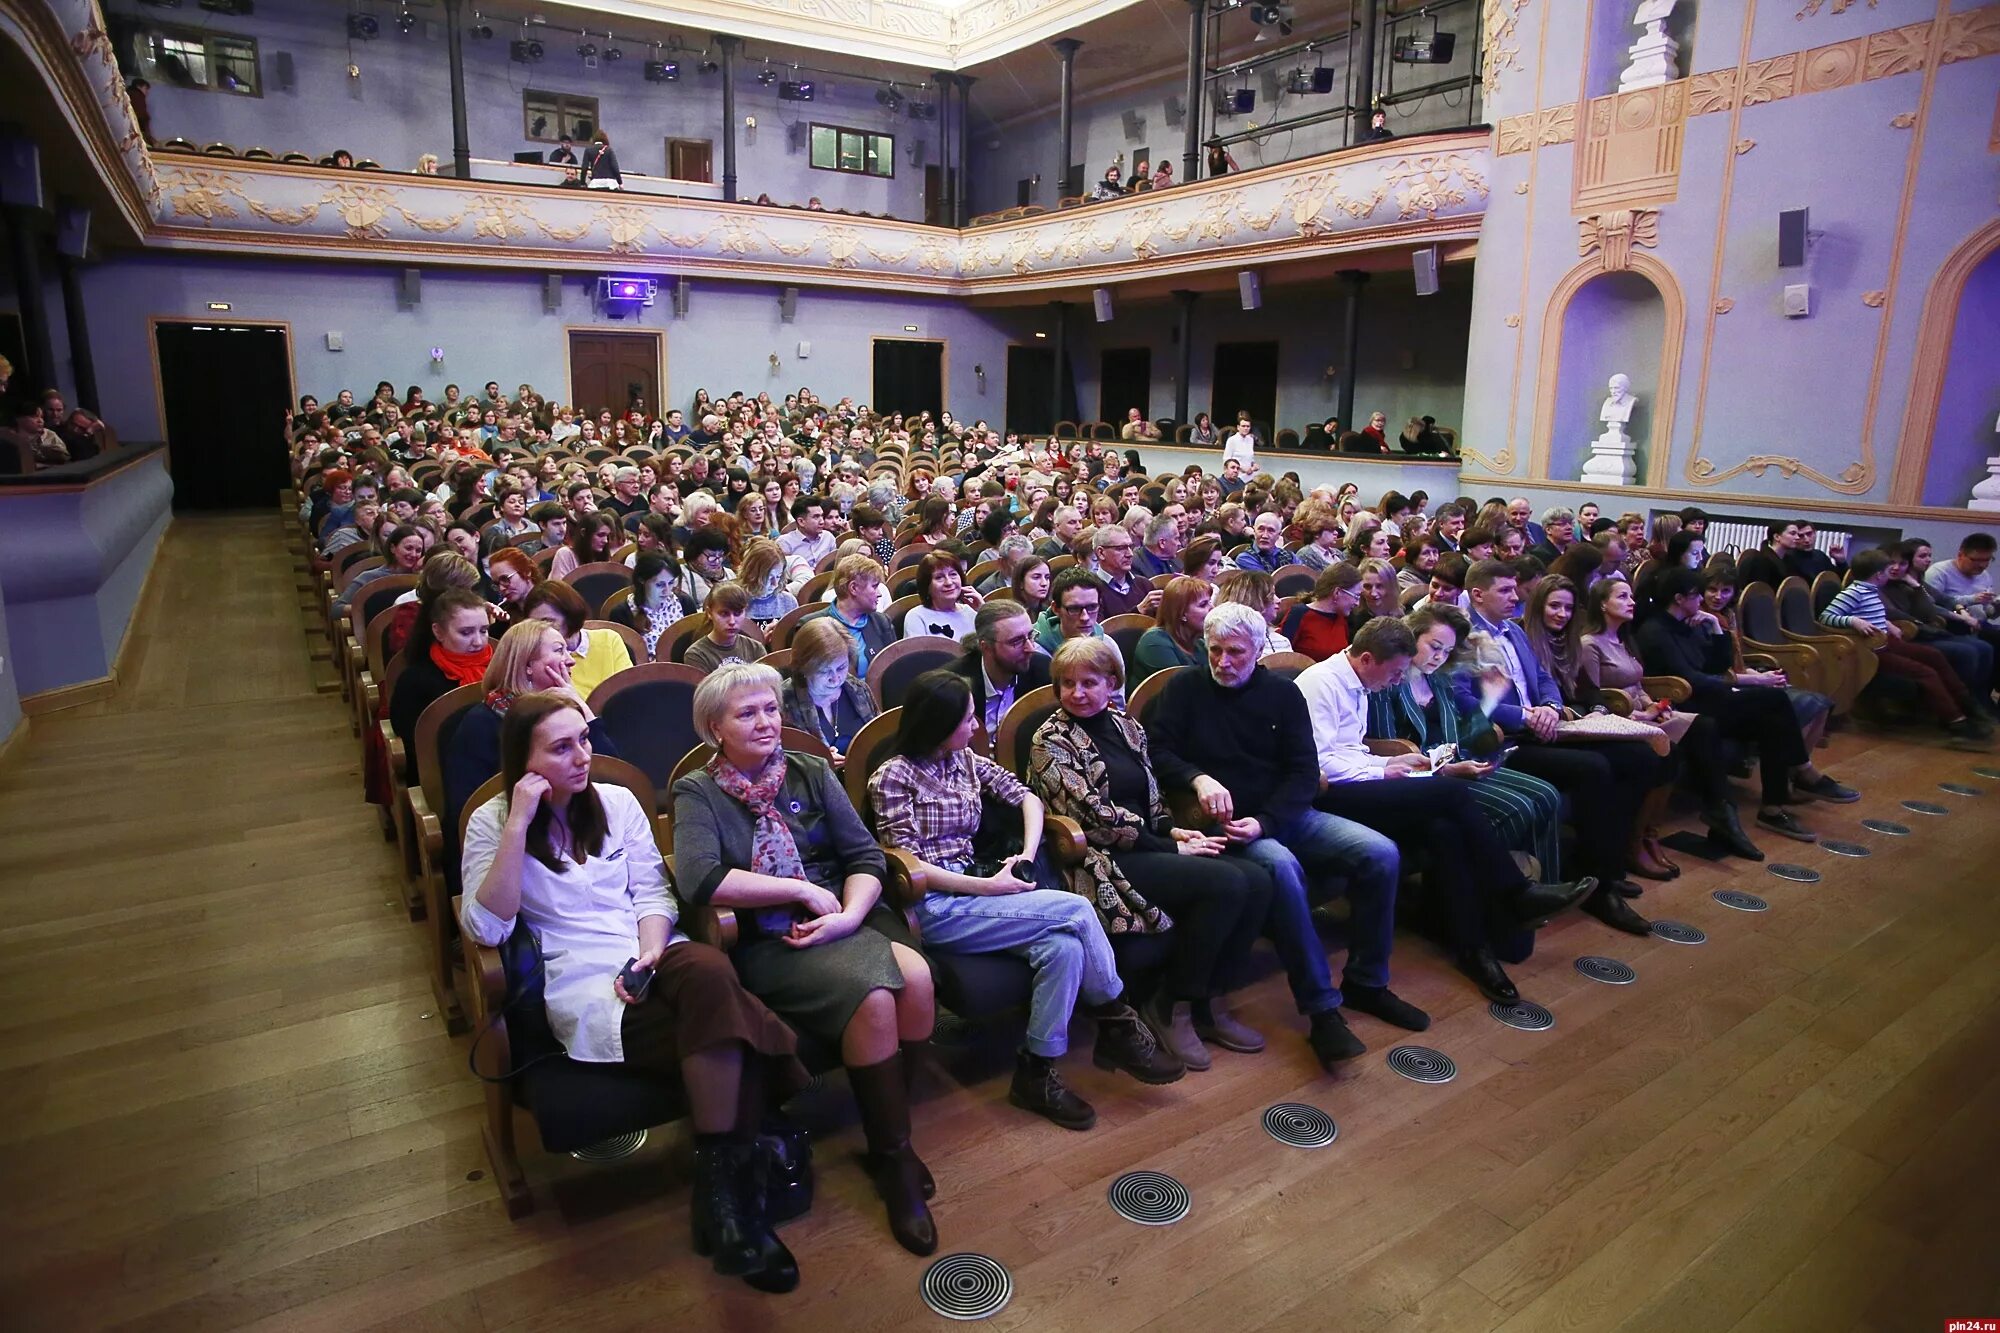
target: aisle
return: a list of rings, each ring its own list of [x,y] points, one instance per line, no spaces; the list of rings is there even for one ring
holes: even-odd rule
[[[1945,1318],[2000,1315],[2000,1134],[2000,897],[1993,893],[2000,780],[1980,799],[1938,793],[1985,759],[1847,732],[1827,765],[1869,795],[1859,807],[1811,809],[1814,826],[1873,845],[1865,861],[1764,837],[1767,850],[1825,872],[1818,886],[1696,864],[1637,905],[1707,930],[1698,948],[1618,936],[1581,917],[1554,926],[1516,980],[1558,1020],[1550,1033],[1510,1032],[1422,941],[1399,937],[1396,986],[1438,1018],[1423,1040],[1457,1061],[1454,1083],[1419,1086],[1386,1069],[1390,1030],[1356,1018],[1370,1051],[1335,1081],[1317,1075],[1276,976],[1257,983],[1243,1006],[1272,1049],[1153,1090],[1071,1063],[1101,1117],[1095,1132],[1071,1135],[1006,1107],[1004,1077],[935,1081],[918,1112],[918,1140],[937,1176],[944,1248],[989,1253],[1011,1268],[1017,1292],[995,1328],[1090,1329],[1936,1329]],[[817,1105],[840,1126],[821,1145],[820,1204],[785,1233],[806,1271],[800,1294],[773,1300],[713,1278],[686,1251],[683,1137],[668,1129],[631,1160],[600,1168],[530,1157],[539,1211],[516,1225],[501,1212],[479,1141],[480,1089],[433,1015],[415,928],[397,905],[395,857],[360,798],[359,751],[336,698],[318,692],[277,521],[261,516],[176,520],[141,613],[129,681],[113,700],[40,719],[0,770],[0,1189],[0,1303],[8,1328],[339,1329],[942,1327],[915,1296],[922,1262],[895,1249],[855,1168],[840,1079]],[[1194,1192],[1188,1218],[1157,1230],[1121,1222],[1103,1204],[1109,1180],[1139,1166],[1173,1173]],[[1256,1118],[1276,1100],[1309,1100],[1335,1115],[1339,1141],[1315,1153],[1276,1146]],[[1623,958],[1640,974],[1628,988],[1585,981],[1571,963],[1586,952]],[[1772,910],[1747,916],[1709,899],[1724,885],[1762,894]],[[1860,832],[1870,815],[1912,824],[1907,840]],[[1900,811],[1905,796],[1948,802],[1944,819]]]

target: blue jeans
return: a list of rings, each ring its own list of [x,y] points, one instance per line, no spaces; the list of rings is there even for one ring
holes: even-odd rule
[[[1342,1001],[1311,915],[1308,879],[1338,874],[1346,876],[1351,914],[1347,929],[1349,954],[1342,977],[1347,985],[1373,989],[1388,985],[1396,891],[1400,874],[1400,854],[1393,840],[1356,822],[1309,809],[1283,828],[1269,830],[1241,851],[1269,871],[1277,886],[1266,931],[1280,955],[1300,1013],[1310,1015],[1338,1008]]]
[[[1025,959],[1034,970],[1031,1008],[1023,1046],[1034,1055],[1057,1059],[1068,1051],[1068,1025],[1079,994],[1090,1005],[1116,1000],[1124,991],[1112,950],[1094,906],[1087,899],[1065,891],[1040,889],[1010,895],[980,896],[931,892],[915,907],[925,948],[947,953],[1009,953]]]

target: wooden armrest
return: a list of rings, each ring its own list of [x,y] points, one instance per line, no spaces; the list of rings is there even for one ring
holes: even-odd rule
[[[1890,622],[1899,629],[1905,642],[1915,642],[1921,628],[1916,622],[1892,617]]]
[[[1621,717],[1629,717],[1633,710],[1631,700],[1623,691],[1614,689],[1599,689],[1597,699],[1611,714]]]
[[[503,962],[498,950],[480,944],[461,931],[468,977],[474,980],[475,1015],[482,1019],[504,1007],[506,993],[506,981]],[[455,920],[462,907],[463,895],[452,898],[451,908]]]
[[[913,854],[902,848],[887,847],[883,849],[889,872],[885,889],[891,890],[893,906],[907,908],[922,900],[927,891],[927,877],[923,865]]]
[[[733,908],[704,905],[688,908],[680,918],[679,925],[691,939],[726,952],[732,951],[739,939],[739,924]]]
[[[388,759],[391,781],[399,787],[403,782],[403,776],[407,771],[407,757],[402,741],[395,734],[390,722],[386,718],[378,721],[377,725]],[[422,789],[414,787],[413,791],[420,797]]]
[[[1063,866],[1075,866],[1083,861],[1087,846],[1086,838],[1079,822],[1066,816],[1050,814],[1045,817],[1044,839],[1056,864]]]
[[[443,874],[442,857],[444,846],[441,823],[437,815],[429,810],[420,787],[410,787],[408,791],[413,824],[416,830],[423,861],[427,868],[434,868],[439,875]]]
[[[1746,652],[1741,655],[1744,666],[1749,670],[1768,671],[1784,669],[1775,655],[1767,652]]]
[[[1163,792],[1174,826],[1195,829],[1207,829],[1212,824],[1206,813],[1201,810],[1191,790],[1182,788]]]
[[[379,715],[381,702],[379,686],[370,672],[364,669],[358,678],[357,687],[361,697],[362,717],[373,718]]]
[[[1693,691],[1691,684],[1685,679],[1677,676],[1647,676],[1642,678],[1642,688],[1657,701],[1663,699],[1676,704],[1683,703],[1692,697]]]
[[[1420,753],[1420,748],[1413,741],[1397,738],[1370,738],[1365,743],[1370,754],[1381,756],[1393,756]]]

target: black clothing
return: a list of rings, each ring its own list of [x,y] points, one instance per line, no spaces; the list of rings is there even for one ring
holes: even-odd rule
[[[1145,723],[1151,738],[1155,773],[1169,787],[1191,787],[1194,777],[1205,775],[1225,784],[1231,792],[1236,818],[1254,817],[1267,835],[1289,827],[1310,806],[1318,786],[1318,763],[1308,707],[1296,684],[1259,665],[1242,688],[1223,689],[1204,668],[1178,672],[1162,692]]]

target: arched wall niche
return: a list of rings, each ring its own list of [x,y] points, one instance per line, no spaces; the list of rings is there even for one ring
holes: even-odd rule
[[[1535,455],[1531,475],[1552,480],[1577,480],[1592,441],[1604,428],[1597,418],[1612,373],[1626,373],[1640,402],[1627,429],[1637,445],[1638,484],[1658,486],[1666,472],[1685,329],[1685,301],[1670,270],[1648,255],[1633,253],[1626,268],[1606,270],[1598,256],[1576,266],[1553,289],[1544,319],[1534,426]]]
[[[1964,508],[1972,486],[1984,476],[1986,458],[2000,452],[2000,438],[1994,430],[2000,410],[2000,308],[2000,218],[1974,232],[1941,265],[1928,290],[1921,316],[1910,393],[1893,476],[1891,504]]]

